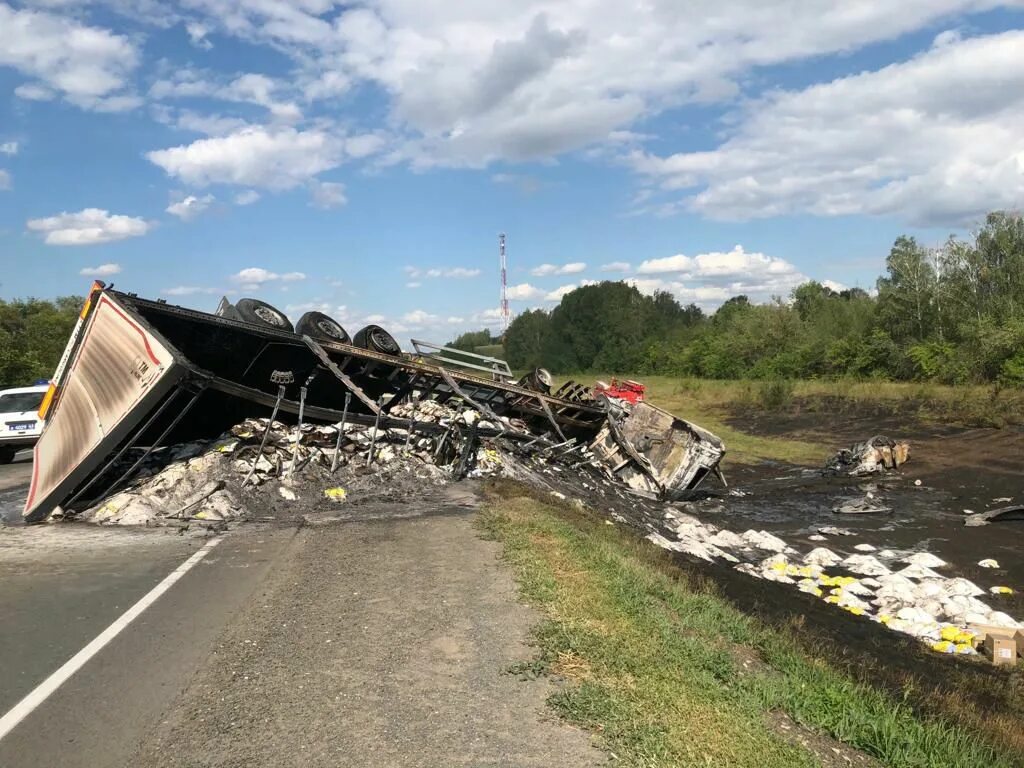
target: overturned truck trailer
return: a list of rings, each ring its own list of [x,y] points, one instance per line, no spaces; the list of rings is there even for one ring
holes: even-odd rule
[[[716,471],[725,449],[713,435],[672,417],[637,419],[572,381],[553,393],[534,375],[514,384],[507,376],[448,367],[429,356],[404,353],[385,330],[369,325],[352,338],[327,316],[301,319],[295,328],[271,306],[243,298],[235,306],[223,301],[214,315],[115,291],[98,282],[92,288],[39,413],[46,423],[36,447],[32,479],[23,515],[27,522],[42,522],[54,509],[79,510],[124,485],[153,450],[188,440],[212,438],[247,418],[271,416],[323,423],[352,422],[383,427],[408,426],[410,420],[390,417],[392,407],[409,399],[445,401],[456,397],[481,414],[479,437],[499,437],[529,445],[591,444],[607,471],[627,480],[634,489],[671,498],[696,487],[708,473]],[[447,427],[425,422],[415,428],[438,433]],[[636,472],[651,479],[649,483],[635,481]],[[687,450],[664,450],[685,443]],[[621,446],[622,456],[612,450],[613,443]]]

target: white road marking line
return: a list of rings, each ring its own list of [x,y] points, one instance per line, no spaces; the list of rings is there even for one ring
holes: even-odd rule
[[[0,739],[2,739],[124,629],[210,552],[222,539],[215,537],[180,565],[94,639],[27,695],[0,719]]]

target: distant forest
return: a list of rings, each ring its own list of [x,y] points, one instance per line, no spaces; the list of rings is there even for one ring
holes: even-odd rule
[[[54,371],[77,319],[84,299],[80,297],[61,297],[54,300],[27,299],[8,301],[0,300],[0,387],[25,386],[38,379],[49,378]]]
[[[816,282],[808,282],[767,304],[752,304],[745,295],[733,297],[708,316],[696,305],[681,306],[670,293],[660,292],[648,296],[623,282],[605,282],[574,289],[552,311],[532,310],[515,317],[504,339],[504,354],[514,370],[543,366],[557,373],[660,374],[724,379],[815,378],[879,378],[957,383],[990,382],[1024,387],[1024,216],[993,212],[969,242],[952,237],[939,248],[927,249],[908,236],[897,238],[886,260],[886,275],[878,279],[876,297],[857,288],[836,292]],[[0,385],[17,386],[52,375],[82,305],[82,297],[63,297],[53,300],[0,300]],[[462,349],[476,350],[499,342],[486,330],[464,334],[452,343]]]
[[[886,275],[878,279],[876,297],[858,288],[836,292],[816,282],[808,282],[767,304],[752,304],[745,295],[731,298],[709,316],[695,305],[681,306],[668,292],[648,296],[623,282],[607,282],[581,287],[565,295],[555,309],[526,311],[515,318],[504,339],[506,357],[513,370],[541,365],[557,373],[586,372],[679,375],[724,379],[857,377],[934,381],[944,383],[996,382],[1024,386],[1024,218],[1017,214],[991,213],[970,242],[952,237],[939,248],[927,249],[910,237],[898,237],[886,260]]]

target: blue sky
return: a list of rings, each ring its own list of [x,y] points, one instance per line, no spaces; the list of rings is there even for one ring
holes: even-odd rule
[[[632,4],[609,0],[524,1],[388,0],[341,4],[330,0],[96,0],[0,2],[0,298],[82,293],[94,275],[139,294],[210,310],[222,294],[260,296],[296,317],[314,307],[334,315],[353,332],[365,322],[380,321],[403,339],[413,335],[439,339],[498,322],[497,233],[508,233],[512,310],[553,306],[560,294],[586,281],[621,278],[711,309],[735,292],[765,301],[806,279],[871,288],[895,236],[910,232],[931,245],[968,230],[990,209],[1020,207],[1024,188],[1024,43],[1022,4],[979,0],[908,0],[902,3],[729,0]]]

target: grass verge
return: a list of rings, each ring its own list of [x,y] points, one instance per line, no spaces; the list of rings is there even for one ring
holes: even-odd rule
[[[1008,766],[1018,764],[976,735],[938,720],[917,716],[908,705],[848,677],[800,650],[789,638],[740,612],[701,584],[690,582],[660,551],[608,525],[561,506],[555,506],[518,493],[518,486],[494,485],[481,520],[482,527],[503,545],[504,555],[516,573],[523,595],[546,616],[536,633],[539,656],[529,670],[563,677],[567,682],[549,703],[564,719],[598,733],[605,748],[625,766],[727,765],[732,766],[805,766],[820,764],[816,754],[774,729],[769,713],[783,712],[802,727],[827,736],[891,766]]]

